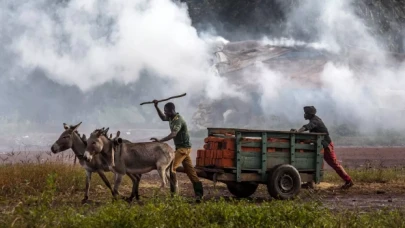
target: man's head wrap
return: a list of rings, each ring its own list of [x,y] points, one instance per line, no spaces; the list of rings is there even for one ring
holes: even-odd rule
[[[306,114],[315,115],[316,113],[316,108],[313,106],[306,106],[302,109],[304,109],[304,113]]]

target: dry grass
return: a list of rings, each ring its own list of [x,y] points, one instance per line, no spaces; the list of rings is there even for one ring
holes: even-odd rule
[[[366,168],[350,169],[346,169],[347,173],[351,176],[354,181],[361,183],[372,183],[401,184],[405,184],[405,167],[391,167],[393,168],[374,167],[366,166]],[[324,179],[325,182],[334,182],[334,183],[342,181],[338,175],[332,170],[328,170],[325,174]]]
[[[0,183],[1,189],[0,194],[1,198],[10,200],[11,199],[17,199],[22,198],[28,195],[34,196],[38,196],[45,190],[46,184],[46,179],[51,175],[53,175],[55,179],[55,188],[56,192],[62,195],[67,196],[78,194],[82,195],[85,185],[85,170],[79,165],[71,165],[48,162],[42,164],[30,163],[26,164],[0,165]],[[91,184],[91,191],[95,191],[96,189],[100,189],[106,192],[106,187],[99,176],[95,173],[93,173]],[[106,173],[107,177],[112,184],[112,173]],[[123,185],[128,185],[129,178],[124,178]]]
[[[0,200],[12,201],[23,198],[26,196],[37,196],[45,192],[46,180],[51,174],[55,180],[55,189],[57,197],[75,197],[79,201],[79,197],[83,197],[85,184],[85,170],[79,165],[63,164],[52,162],[44,163],[6,164],[0,165]],[[360,193],[370,191],[377,189],[391,189],[397,192],[401,192],[405,191],[405,169],[401,168],[368,168],[347,170],[352,177],[356,185],[352,192]],[[103,195],[103,199],[110,197],[109,192],[107,188],[98,175],[94,172],[91,182],[90,193],[90,197]],[[325,172],[324,182],[317,186],[322,189],[334,189],[343,182],[336,173],[329,170]],[[144,176],[139,188],[147,194],[153,189],[158,189],[160,184],[158,180],[147,181]],[[131,190],[132,185],[129,178],[125,177],[120,188],[121,192],[128,194]],[[219,183],[216,187],[226,192],[227,191],[225,185]],[[181,180],[180,186],[187,184],[188,180],[185,174],[183,180]],[[113,183],[113,174],[109,172],[106,174],[111,183]],[[213,186],[212,182],[204,179],[204,183]],[[265,192],[259,196],[266,196],[268,192]]]
[[[85,184],[85,174],[84,170],[79,164],[73,165],[73,157],[63,156],[62,154],[49,159],[41,162],[41,160],[30,160],[20,163],[11,163],[7,161],[0,163],[0,184],[1,188],[0,195],[1,198],[7,198],[22,197],[28,195],[37,195],[44,191],[45,181],[48,176],[52,174],[55,175],[55,179],[56,191],[66,194],[74,194],[79,192],[83,192]],[[380,184],[400,187],[405,186],[405,168],[401,167],[388,168],[378,167],[372,167],[369,165],[365,165],[364,168],[346,170],[357,184],[372,184],[376,185]],[[342,181],[336,173],[332,170],[325,171],[324,182],[335,184],[340,184]],[[91,182],[91,189],[98,188],[104,190],[107,188],[95,172]],[[160,183],[141,182],[141,187],[146,188],[157,188]],[[130,179],[125,177],[122,187],[125,191],[130,191]],[[11,157],[16,156],[21,156],[24,152],[12,153],[3,156]],[[106,173],[107,177],[112,181],[112,173]],[[70,159],[67,164],[66,158]],[[42,153],[43,157],[47,156]]]
[[[76,167],[67,165],[63,165],[55,163],[45,163],[43,164],[22,164],[6,165],[0,166],[0,185],[2,186],[1,195],[7,197],[18,197],[26,195],[35,195],[41,193],[46,185],[46,178],[51,174],[57,174],[56,181],[57,192],[70,192],[76,190],[75,188],[80,184],[82,184],[85,176],[83,169],[77,166]]]

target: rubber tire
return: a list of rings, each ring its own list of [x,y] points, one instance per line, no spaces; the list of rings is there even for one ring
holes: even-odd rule
[[[301,179],[300,175],[298,171],[294,166],[288,164],[284,164],[275,167],[271,172],[269,178],[267,185],[267,189],[270,196],[276,199],[285,200],[293,199],[300,191],[301,187]],[[292,185],[290,189],[283,191],[282,187],[280,182],[282,177],[284,177],[286,174],[289,180]]]
[[[246,198],[250,196],[255,193],[256,189],[258,188],[258,184],[254,182],[231,182],[226,184],[228,189],[230,193],[239,198]]]

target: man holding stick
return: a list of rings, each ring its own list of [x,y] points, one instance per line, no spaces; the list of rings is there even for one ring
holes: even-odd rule
[[[181,115],[175,111],[175,105],[171,102],[165,104],[164,109],[164,113],[159,109],[158,105],[159,101],[155,99],[153,102],[158,113],[158,114],[162,121],[169,121],[169,124],[171,132],[169,135],[161,139],[151,138],[152,141],[160,142],[164,142],[173,139],[175,144],[176,149],[175,153],[175,157],[173,161],[173,172],[175,173],[178,166],[182,163],[185,172],[192,183],[195,192],[196,202],[200,202],[203,195],[203,189],[202,182],[200,181],[192,164],[192,161],[190,157],[191,149],[191,145],[187,125],[185,121]]]

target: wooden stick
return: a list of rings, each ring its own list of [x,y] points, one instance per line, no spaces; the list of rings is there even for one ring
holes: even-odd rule
[[[176,98],[180,98],[181,97],[186,96],[186,93],[179,95],[170,97],[165,99],[159,100],[158,99],[158,103],[161,102]],[[153,101],[149,101],[151,102],[144,102],[139,105],[149,104],[153,104]]]

